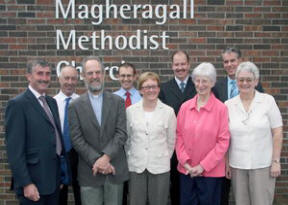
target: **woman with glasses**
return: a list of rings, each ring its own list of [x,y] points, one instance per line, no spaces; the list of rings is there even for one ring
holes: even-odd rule
[[[176,151],[178,162],[178,170],[180,173],[180,205],[220,205],[221,187],[223,178],[225,175],[225,154],[228,148],[230,136],[228,129],[228,112],[226,106],[216,98],[211,90],[214,86],[216,81],[216,71],[214,67],[211,63],[202,63],[193,70],[192,77],[197,93],[195,97],[185,102],[181,107],[177,117],[177,128]]]
[[[142,100],[135,104],[134,104],[127,108],[127,126],[128,138],[126,146],[126,150],[130,175],[129,190],[130,205],[146,205],[148,199],[150,205],[163,205],[167,204],[169,191],[170,167],[170,159],[173,153],[175,143],[176,127],[176,118],[172,108],[162,103],[158,98],[160,90],[159,84],[160,82],[159,77],[156,73],[150,72],[146,72],[141,74],[138,82],[139,90],[142,96]]]
[[[255,64],[251,62],[242,62],[238,67],[236,73],[237,84],[240,94],[224,103],[228,106],[229,116],[229,127],[231,135],[231,145],[229,149],[229,156],[227,160],[226,178],[232,178],[232,186],[235,197],[236,205],[272,205],[274,196],[275,180],[280,174],[281,170],[280,161],[280,156],[283,136],[282,131],[282,118],[278,107],[274,99],[271,95],[261,93],[255,90],[259,79],[259,71]]]

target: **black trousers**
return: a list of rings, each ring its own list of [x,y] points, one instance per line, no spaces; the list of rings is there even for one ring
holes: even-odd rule
[[[180,201],[180,175],[177,169],[178,162],[175,150],[171,159],[171,163],[170,178],[170,193],[171,205],[179,205]]]
[[[180,203],[178,204],[183,205],[220,205],[221,197],[221,188],[223,179],[222,177],[216,178],[218,177],[195,177],[191,178],[190,175],[187,175],[181,174],[180,179],[180,190],[181,192]]]
[[[68,154],[69,159],[69,163],[71,170],[72,186],[74,195],[75,205],[81,205],[80,187],[77,179],[78,171],[78,155],[76,151],[72,148],[70,152]],[[68,185],[64,185],[62,189],[60,190],[59,199],[59,205],[67,205],[68,197]]]
[[[225,176],[223,179],[222,187],[221,198],[221,205],[229,205],[229,196],[231,184],[231,180],[226,178]]]

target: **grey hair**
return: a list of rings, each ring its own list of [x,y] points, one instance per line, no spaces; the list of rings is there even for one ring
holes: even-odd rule
[[[59,75],[59,77],[61,77],[63,72],[62,71],[66,68],[70,68],[76,71],[77,73],[77,79],[78,77],[78,72],[76,68],[74,66],[70,65],[64,65],[63,67],[62,65]]]
[[[36,60],[32,60],[28,61],[27,65],[27,69],[26,71],[31,74],[34,68],[38,65],[42,67],[50,67],[50,66],[47,61],[46,61],[43,59],[38,59]]]
[[[194,83],[197,76],[205,76],[209,78],[213,83],[216,83],[216,79],[217,73],[216,75],[216,70],[213,64],[206,62],[204,62],[200,64],[195,68],[194,69],[192,73],[192,79]]]
[[[240,72],[245,71],[253,74],[255,78],[256,79],[258,80],[260,76],[258,67],[253,63],[249,61],[245,62],[243,62],[238,65],[236,72],[236,78],[237,78]]]
[[[84,73],[85,72],[85,68],[87,61],[92,60],[96,60],[100,65],[102,73],[105,73],[103,64],[100,58],[96,56],[87,56],[89,57],[85,57],[82,61],[82,65]]]

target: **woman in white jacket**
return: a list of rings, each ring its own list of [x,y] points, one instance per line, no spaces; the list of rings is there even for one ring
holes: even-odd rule
[[[159,100],[158,97],[160,90],[159,84],[160,84],[159,76],[155,73],[151,72],[144,72],[139,78],[138,86],[143,98],[141,101],[127,108],[127,124],[128,138],[126,146],[126,150],[130,175],[129,187],[130,205],[146,205],[147,200],[149,201],[149,205],[160,205],[167,204],[169,191],[170,167],[170,159],[174,150],[176,130],[176,117],[172,108],[166,105]]]

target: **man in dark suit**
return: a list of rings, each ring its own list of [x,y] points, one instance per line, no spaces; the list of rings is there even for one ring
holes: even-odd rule
[[[241,56],[241,52],[238,48],[234,47],[228,47],[222,52],[223,66],[227,74],[227,76],[217,81],[215,86],[213,90],[215,94],[216,97],[223,102],[233,97],[239,93],[236,82],[235,76],[238,65],[242,62]],[[223,185],[222,188],[221,201],[221,205],[228,205],[229,203],[229,198],[230,186],[231,182],[229,174],[226,173],[226,178],[224,177]],[[262,89],[261,83],[259,83],[256,88],[259,92],[264,92],[263,87]]]
[[[78,172],[78,179],[80,184],[81,198],[82,205],[88,205],[92,204],[97,205],[122,205],[123,184],[128,178],[128,169],[127,162],[124,150],[124,146],[127,138],[126,125],[126,117],[124,101],[121,97],[105,91],[103,91],[105,73],[103,65],[98,57],[91,56],[84,59],[82,64],[83,68],[83,76],[88,92],[82,95],[73,102],[71,104],[69,108],[69,123],[71,140],[74,148],[78,153],[79,157]]]
[[[8,159],[12,172],[15,190],[21,204],[41,204],[57,205],[61,173],[60,163],[63,152],[63,148],[61,140],[61,131],[57,105],[55,100],[45,94],[49,85],[51,76],[51,70],[48,64],[42,60],[28,62],[27,72],[26,76],[29,82],[29,87],[25,92],[10,100],[7,106],[5,116],[6,139]]]
[[[165,83],[160,85],[160,90],[159,99],[164,103],[170,106],[174,109],[176,115],[177,115],[181,105],[186,101],[194,97],[196,93],[195,87],[189,74],[190,64],[189,59],[189,55],[184,51],[177,51],[172,54],[172,69],[174,73],[174,78]],[[178,205],[180,198],[179,187],[180,189],[179,182],[179,174],[177,170],[178,161],[175,152],[174,153],[171,160],[170,182],[171,180],[170,192],[170,196],[172,205]]]

